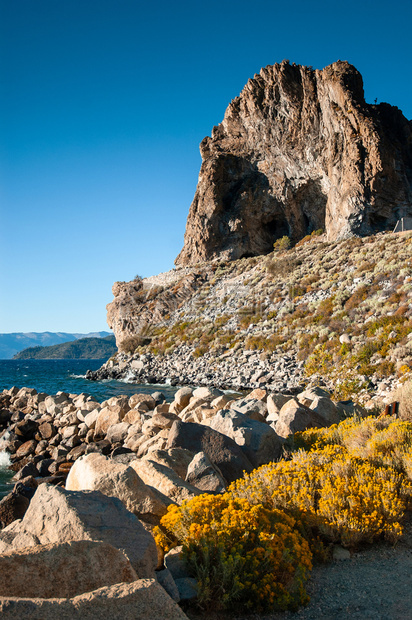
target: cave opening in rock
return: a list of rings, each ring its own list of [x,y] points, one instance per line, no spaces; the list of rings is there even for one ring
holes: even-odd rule
[[[300,229],[295,232],[302,237],[320,229],[325,230],[325,224],[327,197],[323,192],[319,181],[308,181],[295,193],[295,198],[298,214],[300,211]]]
[[[371,229],[374,233],[381,232],[382,232],[388,229],[388,218],[384,216],[380,215],[376,213],[371,213],[369,217],[369,224]]]
[[[264,225],[267,235],[271,239],[273,243],[284,236],[290,236],[290,228],[287,220],[284,216],[280,215],[270,220]]]

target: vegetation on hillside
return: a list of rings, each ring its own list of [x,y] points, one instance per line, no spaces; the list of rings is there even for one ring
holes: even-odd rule
[[[15,355],[13,359],[108,359],[117,352],[117,349],[114,336],[109,336],[105,338],[84,338],[47,347],[31,347],[24,350]]]
[[[269,256],[246,258],[231,262],[199,265],[193,271],[205,281],[191,300],[178,307],[161,322],[146,328],[145,336],[125,342],[127,353],[150,351],[155,354],[171,354],[180,344],[190,345],[194,358],[210,353],[217,359],[229,350],[250,349],[267,356],[288,356],[305,363],[305,373],[309,381],[327,377],[333,384],[335,397],[345,399],[363,392],[373,391],[380,382],[388,378],[406,380],[412,376],[412,233],[397,235],[390,233],[329,243],[316,231],[288,250],[287,239],[281,239]],[[165,292],[160,291],[146,303],[154,304]],[[178,281],[173,287],[173,294],[179,296]]]

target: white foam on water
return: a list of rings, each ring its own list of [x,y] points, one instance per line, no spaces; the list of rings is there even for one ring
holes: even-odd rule
[[[77,378],[81,379],[85,379],[86,377],[86,375],[84,374],[70,374],[69,376],[70,378],[74,378],[77,379]]]
[[[3,451],[0,451],[0,468],[7,468],[11,463],[10,456],[7,452]]]
[[[129,371],[125,376],[125,377],[118,381],[125,383],[136,383],[136,378],[133,372],[131,371]]]

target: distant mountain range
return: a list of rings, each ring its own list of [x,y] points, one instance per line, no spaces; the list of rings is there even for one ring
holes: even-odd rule
[[[88,337],[46,347],[39,346],[27,348],[15,355],[13,359],[108,359],[117,352],[115,336],[111,335],[105,338],[98,338]]]
[[[85,338],[103,338],[112,335],[110,332],[103,331],[84,334],[80,333],[50,332],[35,333],[37,332],[21,333],[8,333],[0,334],[0,359],[11,359],[17,353],[28,347],[45,346],[50,346]]]

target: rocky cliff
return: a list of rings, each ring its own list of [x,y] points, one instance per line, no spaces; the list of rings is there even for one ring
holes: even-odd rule
[[[184,246],[176,261],[177,265],[191,265],[216,258],[231,260],[270,252],[275,240],[285,235],[296,241],[315,230],[322,228],[330,241],[356,235],[365,235],[392,229],[400,217],[412,214],[412,125],[398,109],[387,104],[372,105],[365,103],[362,78],[358,71],[348,63],[339,61],[320,71],[284,62],[264,68],[247,83],[240,95],[229,104],[223,120],[200,145],[203,160],[196,193],[188,217]]]

